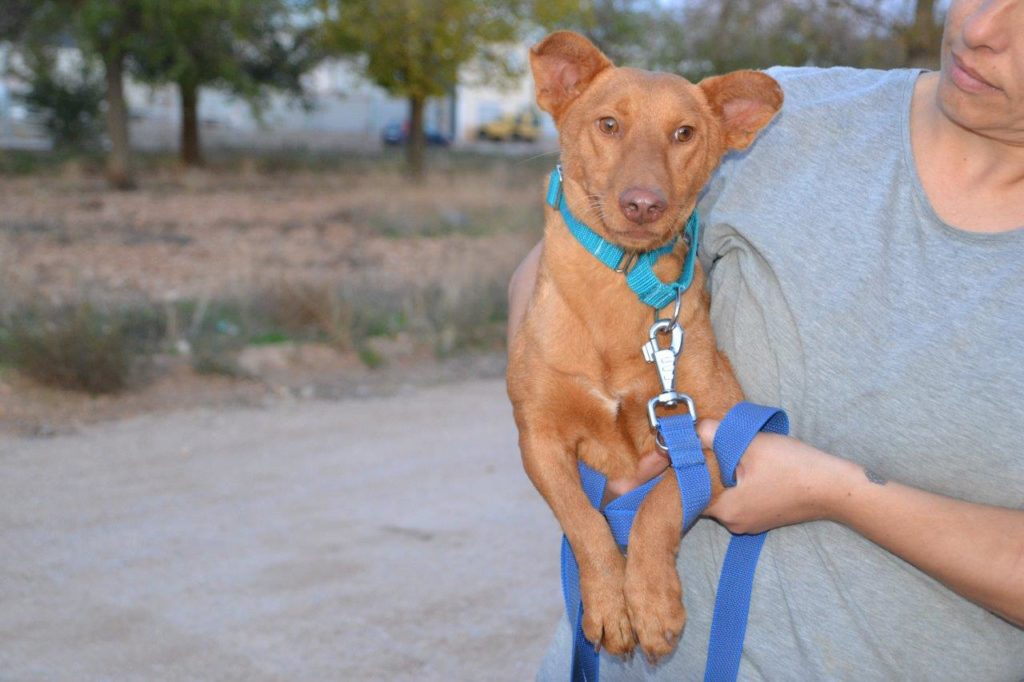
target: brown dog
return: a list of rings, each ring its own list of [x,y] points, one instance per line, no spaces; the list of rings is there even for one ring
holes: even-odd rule
[[[671,652],[686,620],[675,563],[681,532],[681,502],[673,475],[657,484],[638,511],[629,539],[628,562],[616,544],[602,515],[591,506],[580,486],[577,458],[611,478],[634,477],[640,456],[655,450],[655,439],[645,411],[648,400],[662,391],[657,372],[640,354],[654,316],[626,284],[625,277],[602,264],[577,242],[558,211],[548,208],[538,280],[524,320],[510,346],[508,387],[516,418],[525,470],[556,516],[573,549],[579,565],[586,638],[614,654],[629,654],[637,642],[651,660]],[[555,32],[533,47],[530,55],[538,104],[552,115],[559,130],[564,197],[572,213],[602,237],[631,251],[652,251],[678,236],[703,187],[725,152],[747,147],[781,107],[782,91],[773,79],[758,72],[742,71],[706,79],[695,85],[676,75],[616,67],[584,37],[570,32]],[[703,276],[698,264],[693,283],[683,298],[678,322],[685,328],[685,348],[676,363],[677,389],[692,396],[702,417],[720,418],[743,397],[726,358],[717,350],[710,323]],[[678,278],[688,247],[681,238],[673,251],[662,256],[653,270],[663,282]],[[706,452],[715,496],[721,491],[717,462]],[[660,317],[671,317],[671,305]]]

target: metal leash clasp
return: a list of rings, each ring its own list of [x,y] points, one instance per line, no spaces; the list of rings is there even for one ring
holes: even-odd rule
[[[675,362],[683,347],[684,337],[683,329],[676,322],[664,319],[658,319],[649,329],[649,340],[643,345],[642,350],[646,362],[655,364],[658,371],[662,387],[662,393],[674,392],[675,384]],[[658,340],[661,335],[669,335],[670,339],[668,346],[662,347]]]
[[[656,433],[656,442],[659,448],[667,451],[667,447],[658,431],[657,406],[674,407],[681,403],[685,404],[692,419],[696,422],[696,410],[692,399],[689,395],[675,391],[675,377],[676,361],[683,348],[684,342],[684,330],[678,322],[679,303],[677,299],[675,319],[656,319],[649,331],[649,339],[642,347],[643,356],[647,362],[655,365],[659,373],[662,392],[648,401],[648,415],[650,424]],[[668,336],[668,345],[662,346],[659,339],[664,336]]]

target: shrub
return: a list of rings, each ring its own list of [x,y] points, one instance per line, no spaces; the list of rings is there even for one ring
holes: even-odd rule
[[[82,65],[75,73],[68,76],[59,73],[52,65],[40,60],[32,73],[28,91],[19,97],[32,112],[38,116],[42,124],[52,137],[54,146],[59,149],[89,150],[98,147],[102,131],[101,108],[104,99],[105,87],[103,80],[90,65]]]
[[[348,301],[343,298],[335,286],[325,282],[281,280],[264,289],[255,307],[257,315],[265,320],[274,330],[299,338],[321,338],[341,349],[348,349],[353,345],[352,328],[352,311]]]
[[[124,390],[135,380],[146,376],[151,368],[152,354],[164,333],[159,318],[153,314],[141,311],[102,312],[88,303],[54,310],[27,310],[13,314],[4,326],[0,341],[0,359],[41,383],[66,389],[83,391],[93,394],[115,393]]]

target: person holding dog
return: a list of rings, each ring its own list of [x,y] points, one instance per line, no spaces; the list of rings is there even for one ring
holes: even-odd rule
[[[1024,0],[952,0],[946,20],[940,71],[777,68],[769,70],[786,91],[784,109],[749,151],[725,159],[700,203],[704,234],[701,255],[708,276],[715,332],[749,400],[788,409],[794,437],[760,435],[739,465],[739,485],[723,493],[705,513],[720,523],[699,523],[686,535],[678,560],[689,618],[675,653],[653,666],[637,657],[629,661],[603,656],[602,680],[690,680],[702,678],[715,591],[729,532],[769,532],[756,575],[740,679],[789,680],[1020,680],[1024,670],[1024,97]],[[539,244],[518,269],[510,286],[510,337],[524,314],[536,276]],[[563,619],[537,679],[566,678],[572,635]],[[665,457],[654,452],[644,460],[637,480],[611,482],[618,495],[665,470]],[[710,447],[718,424],[704,420],[697,428],[705,447]]]

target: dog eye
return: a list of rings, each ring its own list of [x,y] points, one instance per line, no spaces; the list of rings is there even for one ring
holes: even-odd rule
[[[690,126],[681,126],[675,130],[673,137],[676,142],[687,142],[694,136],[694,129]]]
[[[616,119],[612,117],[602,117],[596,122],[600,131],[606,134],[613,134],[617,133],[619,129],[619,125]]]

